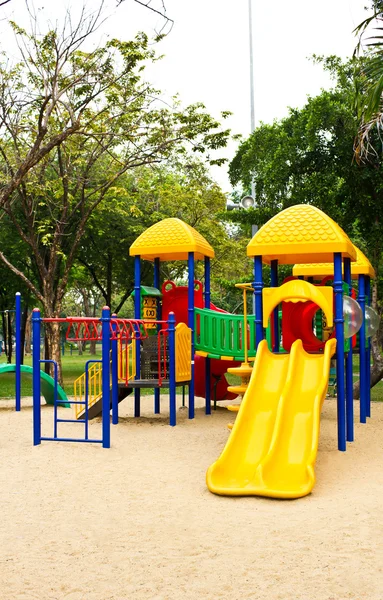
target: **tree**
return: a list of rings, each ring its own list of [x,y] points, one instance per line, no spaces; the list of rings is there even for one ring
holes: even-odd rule
[[[261,125],[240,147],[230,166],[230,174],[233,185],[241,182],[245,190],[254,179],[258,208],[247,211],[232,211],[227,218],[262,224],[279,211],[293,204],[308,203],[318,206],[338,222],[361,249],[369,256],[378,276],[378,283],[380,288],[380,270],[382,261],[383,217],[383,198],[382,159],[377,135],[370,137],[376,148],[373,159],[359,164],[353,158],[353,147],[359,124],[358,115],[354,109],[354,91],[359,82],[358,77],[369,64],[368,58],[351,61],[345,64],[335,57],[321,60],[325,68],[331,72],[335,81],[334,88],[308,100],[301,110],[291,109],[287,118],[269,125]],[[372,371],[372,383],[379,381],[383,375],[383,361],[376,341],[374,341],[374,365]],[[379,290],[375,287],[375,300]],[[380,348],[383,341],[381,335],[379,341]]]
[[[207,238],[216,251],[217,257],[212,264],[212,275],[213,287],[218,286],[222,290],[220,282],[227,278],[227,271],[231,272],[232,278],[237,280],[242,274],[245,259],[245,241],[239,236],[230,235],[227,229],[222,222],[221,216],[226,204],[226,198],[220,189],[212,180],[205,165],[189,156],[180,161],[176,162],[170,167],[166,165],[153,168],[143,167],[133,170],[120,179],[119,185],[112,188],[114,209],[111,214],[107,204],[100,205],[93,213],[81,242],[78,260],[88,271],[93,280],[93,284],[100,290],[107,305],[111,305],[116,312],[120,311],[122,306],[133,290],[134,282],[134,272],[133,261],[129,254],[129,248],[136,238],[146,229],[160,220],[170,217],[179,217],[194,227]],[[164,278],[183,279],[185,272],[185,264],[181,262],[162,264],[162,274]],[[153,272],[151,263],[144,261],[142,269],[142,281],[151,284],[153,279]],[[204,274],[198,263],[196,275],[201,278]]]
[[[176,101],[173,107],[161,103],[158,92],[142,79],[144,62],[157,60],[145,34],[139,34],[135,40],[126,42],[114,40],[90,52],[84,52],[82,45],[96,29],[100,15],[99,11],[94,15],[86,16],[84,11],[80,22],[72,30],[69,15],[60,33],[56,28],[40,37],[36,32],[28,33],[13,24],[19,43],[21,61],[11,69],[4,55],[0,68],[0,208],[16,235],[20,237],[34,262],[37,274],[37,284],[11,261],[4,246],[0,252],[0,260],[24,282],[40,302],[47,317],[57,317],[60,313],[69,275],[75,261],[81,239],[93,211],[104,201],[112,211],[114,204],[112,188],[124,173],[145,164],[156,164],[191,147],[198,152],[209,152],[225,145],[229,132],[221,129],[220,123],[206,113],[202,104],[195,104],[182,110]],[[49,325],[46,331],[50,358],[60,361],[59,329]]]
[[[370,154],[374,154],[376,150],[373,138],[377,132],[380,137],[383,127],[383,55],[382,44],[383,18],[383,0],[371,0],[370,5],[371,14],[354,30],[359,39],[358,43],[355,49],[354,56],[361,56],[365,47],[367,48],[368,61],[359,63],[358,84],[356,88],[355,103],[360,121],[359,129],[356,137],[355,150],[356,160],[361,161],[368,160]]]

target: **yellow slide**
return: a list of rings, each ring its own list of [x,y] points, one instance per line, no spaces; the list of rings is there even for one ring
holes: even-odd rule
[[[252,375],[231,434],[221,456],[207,471],[207,485],[210,491],[223,495],[255,495],[284,498],[297,498],[309,494],[315,482],[314,467],[318,445],[321,407],[327,391],[331,355],[335,353],[336,339],[327,341],[323,354],[311,355],[304,351],[301,340],[294,341],[290,354],[271,354],[264,339],[259,345]]]

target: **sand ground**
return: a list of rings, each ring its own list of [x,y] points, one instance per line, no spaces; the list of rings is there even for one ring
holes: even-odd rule
[[[206,489],[205,470],[219,455],[229,434],[225,424],[234,417],[223,408],[207,418],[199,408],[194,421],[187,421],[185,412],[178,412],[179,423],[175,429],[167,426],[166,411],[160,418],[152,417],[152,400],[145,397],[143,414],[148,417],[137,420],[131,418],[132,401],[128,399],[121,404],[122,422],[112,428],[112,447],[109,451],[97,445],[53,443],[46,442],[36,448],[32,446],[32,411],[26,406],[19,415],[9,408],[0,408],[1,467],[0,472],[0,600],[168,600],[228,599],[304,600],[383,599],[383,404],[372,405],[373,417],[367,425],[356,424],[356,440],[344,454],[336,451],[336,409],[334,400],[326,400],[322,414],[321,437],[316,469],[317,482],[312,495],[299,500],[283,501],[252,497],[232,498],[214,496]],[[47,436],[52,434],[52,408],[44,406],[42,412],[43,431]],[[62,435],[74,435],[82,425],[63,425]],[[101,423],[92,423],[91,430],[97,435]]]

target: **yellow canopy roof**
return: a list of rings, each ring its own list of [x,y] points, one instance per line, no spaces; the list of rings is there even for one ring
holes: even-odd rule
[[[322,279],[327,276],[334,274],[334,267],[333,263],[319,263],[315,264],[296,264],[293,268],[293,276],[302,276],[313,277],[316,279]],[[373,279],[375,278],[375,272],[369,260],[360,249],[355,246],[356,254],[356,262],[351,263],[351,274],[353,279],[355,279],[360,275],[367,275]]]
[[[356,253],[351,241],[338,224],[318,208],[305,204],[289,207],[276,215],[260,228],[247,246],[247,256],[253,256],[262,255],[264,263],[270,264],[271,260],[277,259],[280,264],[311,263],[318,263],[332,262],[334,253],[338,252],[355,262]]]
[[[193,252],[195,259],[200,260],[206,256],[212,258],[214,257],[214,250],[203,236],[190,226],[178,218],[169,218],[156,223],[141,234],[132,245],[129,252],[131,256],[139,255],[142,259],[151,260],[158,258],[169,261],[174,260],[187,260],[189,252]]]

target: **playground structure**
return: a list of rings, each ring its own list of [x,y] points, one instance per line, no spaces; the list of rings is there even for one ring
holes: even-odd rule
[[[101,319],[71,318],[49,320],[67,324],[67,341],[89,340],[102,342],[102,360],[88,361],[84,373],[75,383],[75,419],[60,419],[56,410],[65,403],[58,398],[57,377],[54,377],[54,435],[42,438],[40,424],[40,393],[41,389],[39,345],[33,342],[34,406],[34,444],[44,440],[98,442],[110,447],[110,409],[113,424],[118,424],[118,402],[134,392],[134,416],[141,415],[140,396],[142,388],[154,388],[154,413],[161,411],[161,389],[169,388],[169,425],[176,425],[176,387],[189,388],[188,417],[194,418],[194,395],[205,396],[205,414],[211,414],[211,400],[242,398],[241,404],[227,407],[238,414],[222,456],[207,471],[207,485],[213,493],[228,495],[259,495],[292,498],[307,495],[315,483],[314,469],[319,437],[320,412],[328,387],[331,357],[336,356],[338,449],[346,451],[346,442],[353,442],[352,356],[358,330],[360,365],[360,420],[363,424],[371,413],[369,376],[370,370],[370,336],[373,332],[370,281],[375,272],[367,259],[352,243],[340,227],[320,210],[308,205],[298,205],[282,211],[260,229],[248,245],[248,256],[254,257],[254,282],[237,285],[244,293],[244,315],[228,314],[212,304],[210,298],[210,259],[214,257],[214,250],[199,233],[179,219],[166,219],[150,227],[135,241],[130,250],[135,266],[134,319],[120,319],[104,307]],[[160,264],[167,260],[188,262],[187,285],[179,286],[170,281],[160,282]],[[85,436],[81,439],[58,437],[59,422],[84,423]],[[141,260],[153,261],[154,268],[153,287],[143,286],[141,280]],[[102,437],[98,440],[89,439],[88,421],[100,413],[102,417]],[[278,287],[278,264],[292,264],[294,274]],[[42,319],[36,308],[33,317],[33,339],[39,340]],[[195,280],[195,260],[204,260],[204,284]],[[262,264],[271,267],[271,288],[263,288]],[[246,314],[246,296],[249,292],[255,295],[255,315]],[[225,378],[226,371],[241,377],[240,385],[229,386]],[[357,304],[352,282],[356,277],[358,281]]]
[[[285,210],[274,217],[259,230],[248,245],[248,256],[254,257],[255,331],[257,352],[251,376],[228,441],[221,456],[207,471],[207,485],[212,492],[224,495],[255,495],[288,498],[304,496],[312,490],[315,480],[314,469],[319,437],[320,410],[327,391],[331,357],[336,352],[337,384],[338,448],[342,451],[346,450],[346,441],[353,441],[352,344],[344,338],[344,291],[352,295],[351,285],[353,275],[358,277],[359,305],[349,298],[345,304],[352,307],[351,318],[360,313],[360,322],[348,327],[348,337],[354,335],[360,326],[359,340],[361,393],[360,398],[360,421],[366,423],[366,416],[370,416],[370,391],[368,375],[370,368],[370,348],[366,338],[366,316],[370,311],[370,279],[375,274],[367,258],[355,248],[341,228],[321,211],[309,205],[298,205]],[[273,283],[277,282],[278,264],[295,264],[294,273],[299,279],[292,278],[279,287],[263,288],[262,263],[270,264]],[[278,326],[276,311],[282,303],[282,341],[286,354],[278,352],[276,343],[271,353],[264,340],[264,329],[270,317],[274,320],[274,332]],[[335,336],[321,340],[314,335],[314,314],[320,310],[324,314],[327,331],[335,324]],[[312,284],[314,275],[333,277],[333,287]],[[293,331],[298,325],[284,321],[283,313],[289,314],[291,320],[294,311],[302,336],[294,340]],[[279,332],[274,334],[275,340],[279,340]],[[311,281],[302,281],[305,274]],[[286,310],[291,301],[292,309]],[[346,359],[346,383],[345,378],[345,355]]]

